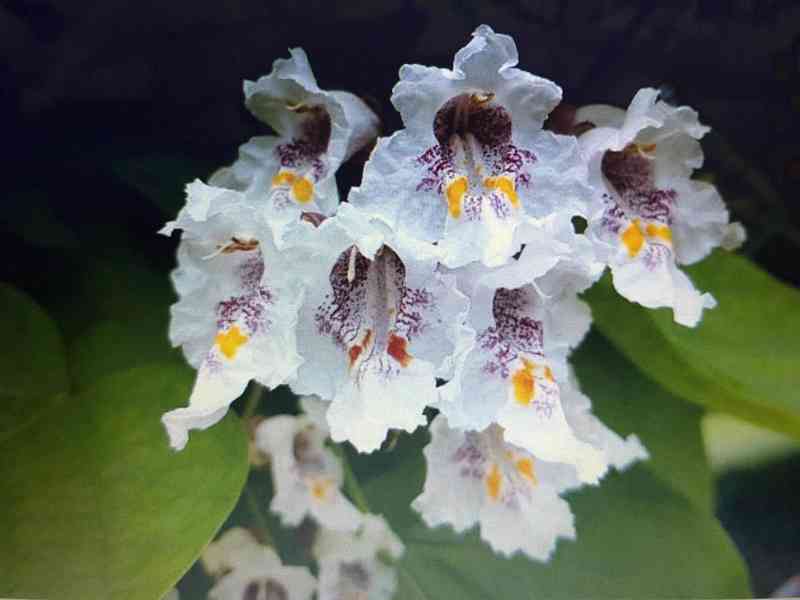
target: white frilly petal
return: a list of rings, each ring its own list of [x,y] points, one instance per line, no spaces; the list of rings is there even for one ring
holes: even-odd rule
[[[168,412],[162,418],[173,448],[180,449],[187,443],[189,429],[205,429],[223,417],[228,407],[241,393],[251,379],[270,387],[284,383],[294,375],[301,361],[296,349],[295,326],[302,290],[283,254],[275,248],[269,227],[246,195],[239,192],[212,187],[197,181],[187,186],[187,203],[176,219],[163,229],[168,234],[177,229],[183,230],[178,256],[178,267],[172,277],[180,300],[173,306],[169,334],[173,345],[182,347],[189,362],[199,370],[188,406]]]
[[[714,298],[696,290],[690,280],[676,265],[693,263],[705,258],[715,247],[736,248],[744,239],[744,230],[738,222],[731,224],[724,204],[713,185],[689,179],[694,171],[703,164],[703,155],[699,140],[710,129],[699,122],[697,113],[689,107],[675,107],[659,100],[657,90],[646,88],[638,92],[626,111],[603,106],[590,106],[577,110],[575,120],[596,126],[580,136],[580,144],[589,164],[589,180],[595,189],[597,211],[590,217],[587,235],[597,244],[597,253],[610,264],[615,288],[623,296],[648,308],[672,307],[676,322],[692,327],[700,321],[703,310],[715,306]]]

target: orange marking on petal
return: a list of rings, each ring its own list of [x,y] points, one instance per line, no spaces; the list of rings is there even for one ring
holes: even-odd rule
[[[515,184],[509,177],[503,176],[498,176],[496,177],[489,177],[484,180],[484,185],[489,189],[497,189],[504,193],[509,199],[514,208],[519,206],[519,199],[515,189]]]
[[[634,219],[630,226],[621,234],[621,240],[628,250],[629,256],[632,258],[636,256],[640,251],[645,241],[645,239],[641,228],[639,219]]]
[[[311,486],[311,492],[314,497],[319,500],[323,500],[327,494],[327,491],[331,484],[330,480],[314,480]]]
[[[668,226],[664,225],[659,226],[651,223],[646,226],[646,233],[648,237],[655,238],[659,238],[665,241],[670,242],[672,241],[672,234],[671,230]]]
[[[283,170],[272,177],[272,187],[285,186],[290,186],[294,198],[298,203],[303,204],[307,203],[312,199],[314,191],[314,184],[308,179],[292,172]]]
[[[272,177],[272,186],[275,187],[283,185],[287,185],[291,186],[295,181],[297,177],[293,172],[289,171],[281,171]]]
[[[404,338],[394,334],[390,334],[386,352],[402,366],[406,368],[412,359],[412,357],[406,350],[408,341]]]
[[[312,199],[314,191],[314,185],[310,180],[304,177],[298,177],[292,185],[292,190],[294,197],[298,203],[304,204],[309,202]]]
[[[215,338],[215,342],[219,347],[222,354],[229,359],[233,359],[238,351],[239,347],[246,343],[249,339],[247,335],[242,334],[238,326],[235,325],[225,332],[219,332]]]
[[[494,500],[498,500],[500,496],[502,485],[502,476],[497,465],[493,464],[485,481],[488,495]]]
[[[351,368],[360,355],[362,353],[363,349],[360,345],[356,344],[351,347],[348,352],[349,359]]]
[[[464,176],[459,176],[448,184],[445,191],[450,215],[454,218],[459,218],[461,213],[462,205],[462,200],[468,189],[468,179]]]
[[[534,398],[535,392],[535,384],[533,372],[534,363],[529,360],[522,358],[523,367],[512,374],[512,384],[514,393],[514,397],[517,403],[523,406],[528,406]]]
[[[372,336],[372,329],[367,329],[360,344],[356,344],[351,347],[348,351],[348,355],[350,363],[350,367],[352,367],[362,353],[368,346],[371,340]]]
[[[545,366],[544,371],[544,375],[547,380],[551,382],[554,382],[554,377],[551,369],[549,366]]]
[[[516,461],[515,467],[517,471],[532,484],[536,485],[537,481],[534,469],[533,462],[532,458],[523,458]]]

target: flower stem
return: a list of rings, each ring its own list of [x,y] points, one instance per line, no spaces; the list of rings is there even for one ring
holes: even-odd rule
[[[339,444],[331,443],[330,446],[339,458],[343,468],[345,490],[351,499],[362,513],[370,513],[369,503],[350,465],[343,447]]]
[[[258,384],[252,381],[248,390],[245,401],[245,406],[242,415],[242,419],[245,421],[254,415],[263,394],[263,388]]]
[[[243,495],[248,507],[249,511],[254,519],[261,535],[264,544],[270,546],[279,554],[278,549],[273,537],[267,520],[262,511],[259,503],[251,488],[247,485],[244,490]]]

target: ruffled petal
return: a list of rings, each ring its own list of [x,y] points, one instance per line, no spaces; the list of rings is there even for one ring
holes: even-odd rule
[[[179,265],[172,277],[180,298],[172,308],[170,338],[174,346],[182,346],[190,363],[198,369],[198,375],[187,407],[166,413],[162,419],[174,449],[184,448],[190,429],[204,429],[221,419],[232,401],[238,397],[251,379],[270,387],[284,383],[293,376],[301,361],[297,353],[294,328],[301,294],[298,281],[281,253],[275,248],[269,227],[243,193],[211,187],[197,181],[187,186],[187,204],[176,220],[165,227],[164,233],[181,228],[182,240],[178,255]]]
[[[327,415],[334,441],[350,440],[360,451],[371,451],[379,446],[390,427],[411,431],[425,422],[422,408],[437,401],[436,377],[447,372],[452,367],[451,356],[460,334],[468,300],[455,288],[455,280],[440,273],[436,263],[441,253],[433,246],[396,233],[379,220],[370,219],[352,206],[345,205],[337,216],[323,223],[318,231],[320,253],[315,260],[319,267],[301,312],[298,328],[300,350],[305,362],[293,387],[297,393],[313,393],[333,400]]]
[[[703,164],[703,155],[699,140],[709,129],[698,121],[698,114],[689,107],[673,107],[658,99],[658,91],[647,88],[637,93],[626,112],[603,107],[586,107],[577,111],[575,120],[596,126],[580,136],[581,147],[589,162],[590,182],[595,187],[598,210],[590,218],[588,235],[598,245],[598,254],[610,263],[615,289],[626,298],[650,308],[672,307],[676,322],[695,327],[702,315],[702,311],[715,305],[713,298],[696,290],[686,275],[675,264],[690,264],[702,259],[716,247],[734,248],[744,240],[742,225],[729,223],[729,215],[715,188],[709,184],[691,180],[692,172]]]
[[[413,65],[403,66],[392,98],[407,128],[379,142],[365,168],[361,186],[352,190],[348,201],[374,216],[379,216],[400,233],[438,244],[444,252],[443,264],[453,269],[477,260],[490,267],[504,264],[521,248],[514,232],[529,216],[542,217],[558,212],[588,215],[592,194],[585,181],[586,168],[575,139],[542,131],[542,121],[560,100],[561,90],[553,83],[515,68],[517,53],[513,40],[482,25],[476,31],[471,42],[457,54],[453,70]]]

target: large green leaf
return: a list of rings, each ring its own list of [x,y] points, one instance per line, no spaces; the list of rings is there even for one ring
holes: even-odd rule
[[[171,347],[167,337],[166,324],[157,319],[127,321],[111,320],[98,322],[70,344],[69,353],[70,372],[75,387],[79,390],[109,374],[134,367],[152,364],[172,364],[179,368],[190,371],[179,351]]]
[[[607,277],[587,293],[597,326],[629,359],[660,384],[684,398],[721,412],[727,412],[761,425],[800,438],[800,292],[779,282],[744,258],[728,253],[719,252],[687,270],[698,288],[713,293],[720,305],[706,312],[699,327],[691,329],[675,324],[669,310],[648,310],[628,302],[614,294]]]
[[[70,343],[103,321],[115,321],[127,324],[136,324],[144,331],[160,331],[164,341],[169,319],[169,305],[176,299],[167,274],[156,272],[122,257],[111,260],[82,257],[65,261],[62,272],[55,273],[35,289],[35,293],[61,327],[66,339]]]
[[[22,431],[0,442],[0,476],[4,489],[0,519],[0,596],[18,597],[159,599],[191,564],[233,508],[247,473],[246,440],[238,420],[233,413],[209,430],[193,434],[190,444],[180,454],[170,451],[159,420],[163,412],[185,402],[192,380],[184,369],[156,366],[129,370],[110,375],[78,395],[63,399]]]
[[[509,560],[497,556],[473,532],[457,536],[447,526],[428,530],[407,505],[420,492],[425,470],[420,450],[425,435],[403,436],[392,458],[379,455],[358,459],[358,472],[372,471],[365,488],[373,511],[385,514],[406,545],[406,553],[399,564],[400,584],[397,600],[429,600],[456,597],[466,600],[492,598],[740,597],[749,595],[748,575],[741,559],[710,509],[711,483],[702,448],[699,427],[700,411],[652,384],[595,333],[576,356],[577,369],[585,390],[593,399],[596,411],[607,424],[622,434],[636,431],[653,457],[623,473],[611,473],[599,485],[570,494],[568,499],[576,516],[577,541],[560,543],[552,560],[544,565],[519,556]]]
[[[0,284],[0,337],[4,341],[0,346],[0,440],[23,427],[41,411],[46,409],[49,402],[56,401],[60,394],[68,394],[70,387],[64,345],[56,325],[42,309],[27,295],[6,284]]]

